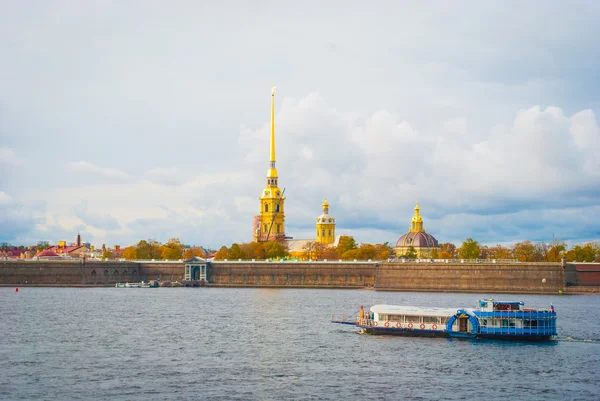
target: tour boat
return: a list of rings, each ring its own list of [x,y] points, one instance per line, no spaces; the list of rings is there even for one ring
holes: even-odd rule
[[[524,303],[519,301],[496,301],[492,299],[480,300],[476,308],[439,308],[408,306],[375,305],[370,308],[370,313],[366,313],[361,305],[359,316],[353,321],[331,319],[333,323],[346,324],[359,327],[363,333],[378,334],[389,334],[413,336],[444,337],[476,339],[531,340],[551,340],[556,334],[556,311],[552,305],[547,309],[532,309],[524,308]]]
[[[155,288],[159,287],[158,283],[156,280],[149,282],[142,281],[138,283],[118,283],[114,286],[117,288]]]

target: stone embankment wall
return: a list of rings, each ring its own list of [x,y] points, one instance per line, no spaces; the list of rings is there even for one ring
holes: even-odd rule
[[[436,291],[477,292],[556,293],[564,289],[564,274],[563,267],[558,263],[518,263],[504,264],[482,263],[382,263],[378,268],[377,281],[375,285],[376,289],[385,290]]]
[[[375,282],[376,262],[355,262],[351,263],[335,262],[213,262],[210,267],[209,278],[211,285],[222,286],[245,286],[304,287],[321,287],[352,288],[373,286]]]
[[[17,284],[58,286],[62,285],[71,286],[108,286],[120,282],[136,282],[142,280],[153,280],[159,278],[163,280],[183,280],[183,262],[140,262],[97,261],[67,260],[0,260],[0,284],[9,285]]]
[[[504,264],[482,263],[428,263],[322,262],[223,262],[212,262],[209,271],[209,282],[213,286],[278,287],[368,288],[383,290],[418,291],[498,292],[537,293],[554,293],[579,287],[579,270],[569,263],[563,268],[559,263],[522,263]],[[109,286],[119,282],[149,280],[183,280],[184,264],[180,262],[53,261],[17,260],[0,260],[0,285],[34,285]],[[594,278],[590,274],[598,274],[589,270],[585,279]]]

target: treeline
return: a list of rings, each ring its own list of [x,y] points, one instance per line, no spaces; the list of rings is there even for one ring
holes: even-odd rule
[[[551,243],[540,242],[535,244],[528,240],[514,244],[511,248],[500,245],[490,247],[480,244],[471,238],[467,238],[459,248],[450,243],[445,243],[439,246],[439,249],[432,251],[431,258],[437,259],[512,259],[524,262],[561,262],[563,255],[568,262],[578,261],[579,262],[600,262],[600,244],[597,242],[591,242],[580,245],[574,245],[570,249],[564,241],[555,240]]]
[[[341,237],[337,247],[328,247],[315,241],[310,241],[306,242],[300,251],[300,255],[291,255],[286,243],[280,243],[276,241],[268,242],[255,242],[238,244],[234,243],[229,248],[225,246],[221,247],[214,257],[215,260],[236,260],[240,259],[245,260],[259,260],[287,258],[291,256],[298,256],[302,259],[307,260],[335,260],[339,259],[348,260],[385,260],[390,257],[392,250],[388,243],[372,245],[373,244],[362,244],[358,246],[352,237]]]
[[[130,260],[170,260],[189,259],[196,256],[206,257],[204,249],[200,247],[185,248],[178,238],[171,238],[164,244],[154,240],[141,240],[135,245],[125,248],[121,251],[121,255],[115,254],[117,251],[107,251],[103,254],[103,258],[108,259],[120,257]]]

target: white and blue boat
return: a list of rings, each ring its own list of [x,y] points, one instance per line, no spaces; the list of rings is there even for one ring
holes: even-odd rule
[[[477,339],[525,340],[551,340],[556,334],[556,311],[552,305],[547,309],[526,309],[522,301],[496,301],[492,299],[479,300],[477,308],[440,308],[409,306],[379,305],[372,306],[367,314],[361,305],[359,316],[353,321],[331,319],[333,323],[352,325],[360,328],[362,332],[373,334],[389,334],[396,335]]]

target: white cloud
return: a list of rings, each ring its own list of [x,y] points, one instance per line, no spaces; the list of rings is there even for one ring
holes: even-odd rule
[[[0,147],[0,164],[4,164],[10,167],[19,167],[22,163],[22,158],[18,157],[14,149],[5,147]]]
[[[130,178],[129,174],[115,168],[100,167],[93,164],[89,162],[83,161],[79,161],[75,162],[71,162],[67,164],[68,168],[76,172],[86,175],[90,174],[113,179],[126,179]]]

